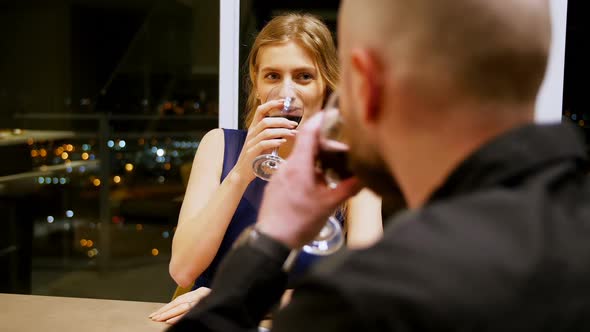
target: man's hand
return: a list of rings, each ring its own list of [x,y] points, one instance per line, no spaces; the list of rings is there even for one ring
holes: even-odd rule
[[[321,113],[310,118],[302,127],[297,136],[294,148],[286,163],[282,165],[266,187],[262,204],[259,213],[257,227],[259,231],[282,242],[291,248],[299,248],[313,239],[318,233],[339,204],[359,191],[361,187],[356,178],[347,179],[339,184],[336,189],[331,189],[326,186],[323,176],[316,169],[315,164],[318,147],[318,133],[321,122]]]

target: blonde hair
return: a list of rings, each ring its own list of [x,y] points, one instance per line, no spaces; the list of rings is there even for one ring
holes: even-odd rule
[[[260,104],[255,89],[258,67],[257,59],[259,50],[264,46],[291,41],[297,41],[312,57],[326,86],[324,97],[324,102],[329,94],[334,90],[339,79],[339,70],[335,44],[329,29],[319,18],[309,14],[290,13],[274,17],[258,34],[253,44],[248,57],[248,63],[249,79],[246,83],[247,94],[245,124],[247,129],[251,123],[256,109]]]

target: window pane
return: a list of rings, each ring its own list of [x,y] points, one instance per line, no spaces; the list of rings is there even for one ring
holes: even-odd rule
[[[587,147],[590,147],[590,112],[587,107],[586,94],[584,80],[589,68],[589,63],[588,61],[590,54],[586,46],[588,38],[590,34],[590,26],[586,18],[586,13],[582,8],[584,2],[578,1],[568,1],[565,63],[564,78],[563,101],[563,118],[565,122],[570,122],[582,129],[586,139]]]
[[[0,43],[3,53],[0,57],[0,152],[5,161],[0,168],[0,265],[9,267],[10,273],[0,275],[0,292],[7,292],[168,302],[176,286],[168,275],[171,242],[193,157],[202,136],[218,124],[219,3],[215,0],[117,1],[80,0],[76,1],[40,1],[0,5]]]

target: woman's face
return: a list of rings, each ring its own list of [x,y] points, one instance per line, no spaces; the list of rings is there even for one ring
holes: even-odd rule
[[[304,112],[302,122],[321,109],[324,98],[325,90],[325,83],[311,55],[302,47],[297,43],[293,41],[283,43],[264,46],[258,52],[257,60],[258,62],[258,69],[256,79],[256,90],[261,103],[265,103],[270,90],[278,86],[290,84],[300,92],[304,106]]]

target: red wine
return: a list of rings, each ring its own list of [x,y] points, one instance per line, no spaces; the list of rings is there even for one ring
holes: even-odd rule
[[[289,115],[282,114],[278,113],[280,114],[272,115],[269,117],[282,117],[287,119],[291,121],[297,122],[299,125],[300,121],[301,123],[302,115],[293,115],[287,114]]]
[[[348,178],[354,176],[348,165],[348,150],[349,149],[335,146],[335,144],[342,144],[334,141],[329,147],[325,146],[320,146],[318,153],[317,159],[319,167],[320,167],[325,175],[327,182],[337,182]]]

